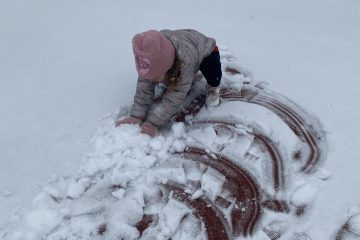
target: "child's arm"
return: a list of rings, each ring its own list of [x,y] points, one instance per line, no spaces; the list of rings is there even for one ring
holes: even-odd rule
[[[144,120],[149,110],[150,106],[153,102],[155,85],[154,86],[154,82],[147,80],[139,78],[138,79],[137,86],[133,104],[131,110],[130,115],[133,117]]]

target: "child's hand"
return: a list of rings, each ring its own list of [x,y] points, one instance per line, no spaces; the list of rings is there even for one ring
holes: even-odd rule
[[[158,134],[158,130],[156,126],[155,126],[150,123],[146,122],[141,125],[141,133],[146,134],[152,137],[156,136]]]
[[[141,119],[134,117],[130,117],[126,118],[122,120],[118,120],[115,125],[116,125],[116,127],[123,124],[139,124],[143,121]]]

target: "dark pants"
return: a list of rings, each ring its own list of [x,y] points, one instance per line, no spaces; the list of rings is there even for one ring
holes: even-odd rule
[[[204,59],[200,66],[200,70],[204,76],[207,81],[208,85],[212,87],[216,87],[220,85],[222,74],[220,58],[220,55],[217,47],[215,47],[214,50],[208,57],[204,58]]]

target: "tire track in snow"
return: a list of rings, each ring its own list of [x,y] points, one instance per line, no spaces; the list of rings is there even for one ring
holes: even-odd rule
[[[360,238],[360,212],[349,217],[348,219],[341,227],[337,232],[334,238],[336,240],[358,239]]]
[[[204,195],[196,199],[192,200],[190,194],[186,193],[184,188],[182,188],[176,184],[170,184],[172,183],[164,185],[170,192],[171,190],[172,197],[179,201],[180,201],[190,207],[194,211],[194,215],[202,220],[205,226],[206,231],[208,240],[216,240],[220,239],[225,240],[229,240],[233,239],[228,226],[225,219],[223,215],[217,207],[208,199]],[[212,226],[216,226],[215,228]]]
[[[261,215],[260,194],[258,185],[249,173],[238,166],[233,161],[226,157],[218,154],[208,154],[204,149],[194,148],[188,148],[186,151],[180,154],[181,158],[193,159],[202,163],[216,170],[225,176],[226,180],[223,187],[230,191],[235,198],[235,206],[231,212],[231,223],[233,235],[236,237],[241,236],[248,236],[252,234],[259,219],[260,219]]]
[[[259,84],[252,86],[245,84],[239,93],[231,89],[222,88],[221,97],[224,101],[239,101],[257,104],[271,111],[281,118],[299,139],[302,142],[309,148],[309,153],[299,171],[310,174],[320,161],[322,156],[320,142],[322,140],[320,136],[312,126],[307,123],[306,119],[302,115],[302,110],[289,100],[281,100],[280,96],[272,95],[263,91],[263,85]],[[272,172],[275,191],[284,190],[285,186],[284,163],[283,165],[284,158],[278,148],[277,144],[273,143],[271,139],[259,131],[253,126],[249,126],[253,129],[254,141],[263,147],[269,155],[272,161]],[[264,207],[276,212],[290,213],[289,204],[285,201],[273,199],[269,197],[258,206],[259,208]],[[178,116],[177,120],[184,121],[187,115],[194,115],[199,112],[204,103],[205,96],[200,96],[181,113]],[[222,125],[234,131],[236,123],[219,120],[209,119],[205,121],[192,121],[191,125],[202,124]],[[243,229],[238,232],[239,235],[247,236],[252,234],[253,227],[249,227],[250,231]],[[299,160],[296,158],[302,157],[303,152],[299,151],[294,154],[294,160]],[[253,212],[254,222],[260,220]]]
[[[230,200],[222,198],[218,196],[214,202],[205,196],[193,199],[191,195],[186,192],[186,186],[182,186],[178,183],[169,183],[163,185],[170,192],[172,197],[188,206],[193,210],[193,214],[199,218],[204,223],[207,234],[209,240],[228,239],[233,239],[240,236],[251,236],[254,232],[261,217],[262,209],[259,187],[252,176],[248,172],[237,165],[233,161],[226,157],[218,154],[209,154],[203,149],[199,148],[189,147],[183,152],[175,154],[182,160],[193,162],[197,162],[207,167],[214,169],[226,177],[223,187],[232,195]],[[145,215],[141,221],[136,225],[141,234],[149,228],[156,217],[150,217]],[[229,211],[229,217],[225,217],[223,213]],[[223,206],[227,204],[222,204],[221,200],[228,202],[227,206]]]
[[[221,96],[224,100],[229,101],[242,101],[256,104],[266,108],[273,112],[281,118],[289,127],[299,139],[306,143],[310,150],[309,155],[301,168],[301,172],[310,173],[317,166],[321,159],[321,147],[319,143],[322,139],[307,122],[298,112],[302,111],[300,108],[296,109],[288,104],[280,101],[277,97],[265,92],[260,89],[256,90],[249,90],[249,88],[244,88],[243,92],[236,92],[230,89],[225,89],[221,92]]]
[[[258,144],[262,146],[270,156],[272,163],[272,169],[273,183],[275,191],[284,190],[285,188],[285,184],[283,164],[283,158],[278,150],[272,140],[255,127],[252,127],[253,133],[250,134],[254,136],[253,142]],[[235,122],[231,122],[223,119],[219,120],[215,120],[197,121],[193,121],[192,126],[204,124],[219,125],[228,128],[231,132],[236,132],[236,128],[235,125],[239,123]]]

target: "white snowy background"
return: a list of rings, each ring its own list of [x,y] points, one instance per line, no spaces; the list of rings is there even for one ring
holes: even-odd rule
[[[126,0],[118,1],[28,0],[0,0],[0,186],[0,226],[11,220],[13,215],[27,207],[42,186],[56,175],[61,176],[74,174],[79,168],[82,157],[89,151],[89,142],[104,117],[114,112],[121,106],[129,106],[132,101],[136,83],[136,77],[130,40],[134,34],[149,29],[162,29],[193,28],[215,38],[222,45],[227,46],[243,65],[252,71],[256,80],[268,82],[271,88],[293,100],[321,120],[327,133],[328,143],[328,154],[323,168],[331,172],[331,176],[324,188],[319,190],[313,212],[310,217],[314,227],[309,231],[314,239],[327,239],[353,213],[360,209],[360,180],[359,133],[360,111],[358,105],[360,98],[360,0],[267,1],[251,0],[207,1],[203,0],[167,1],[163,0],[149,1]]]

